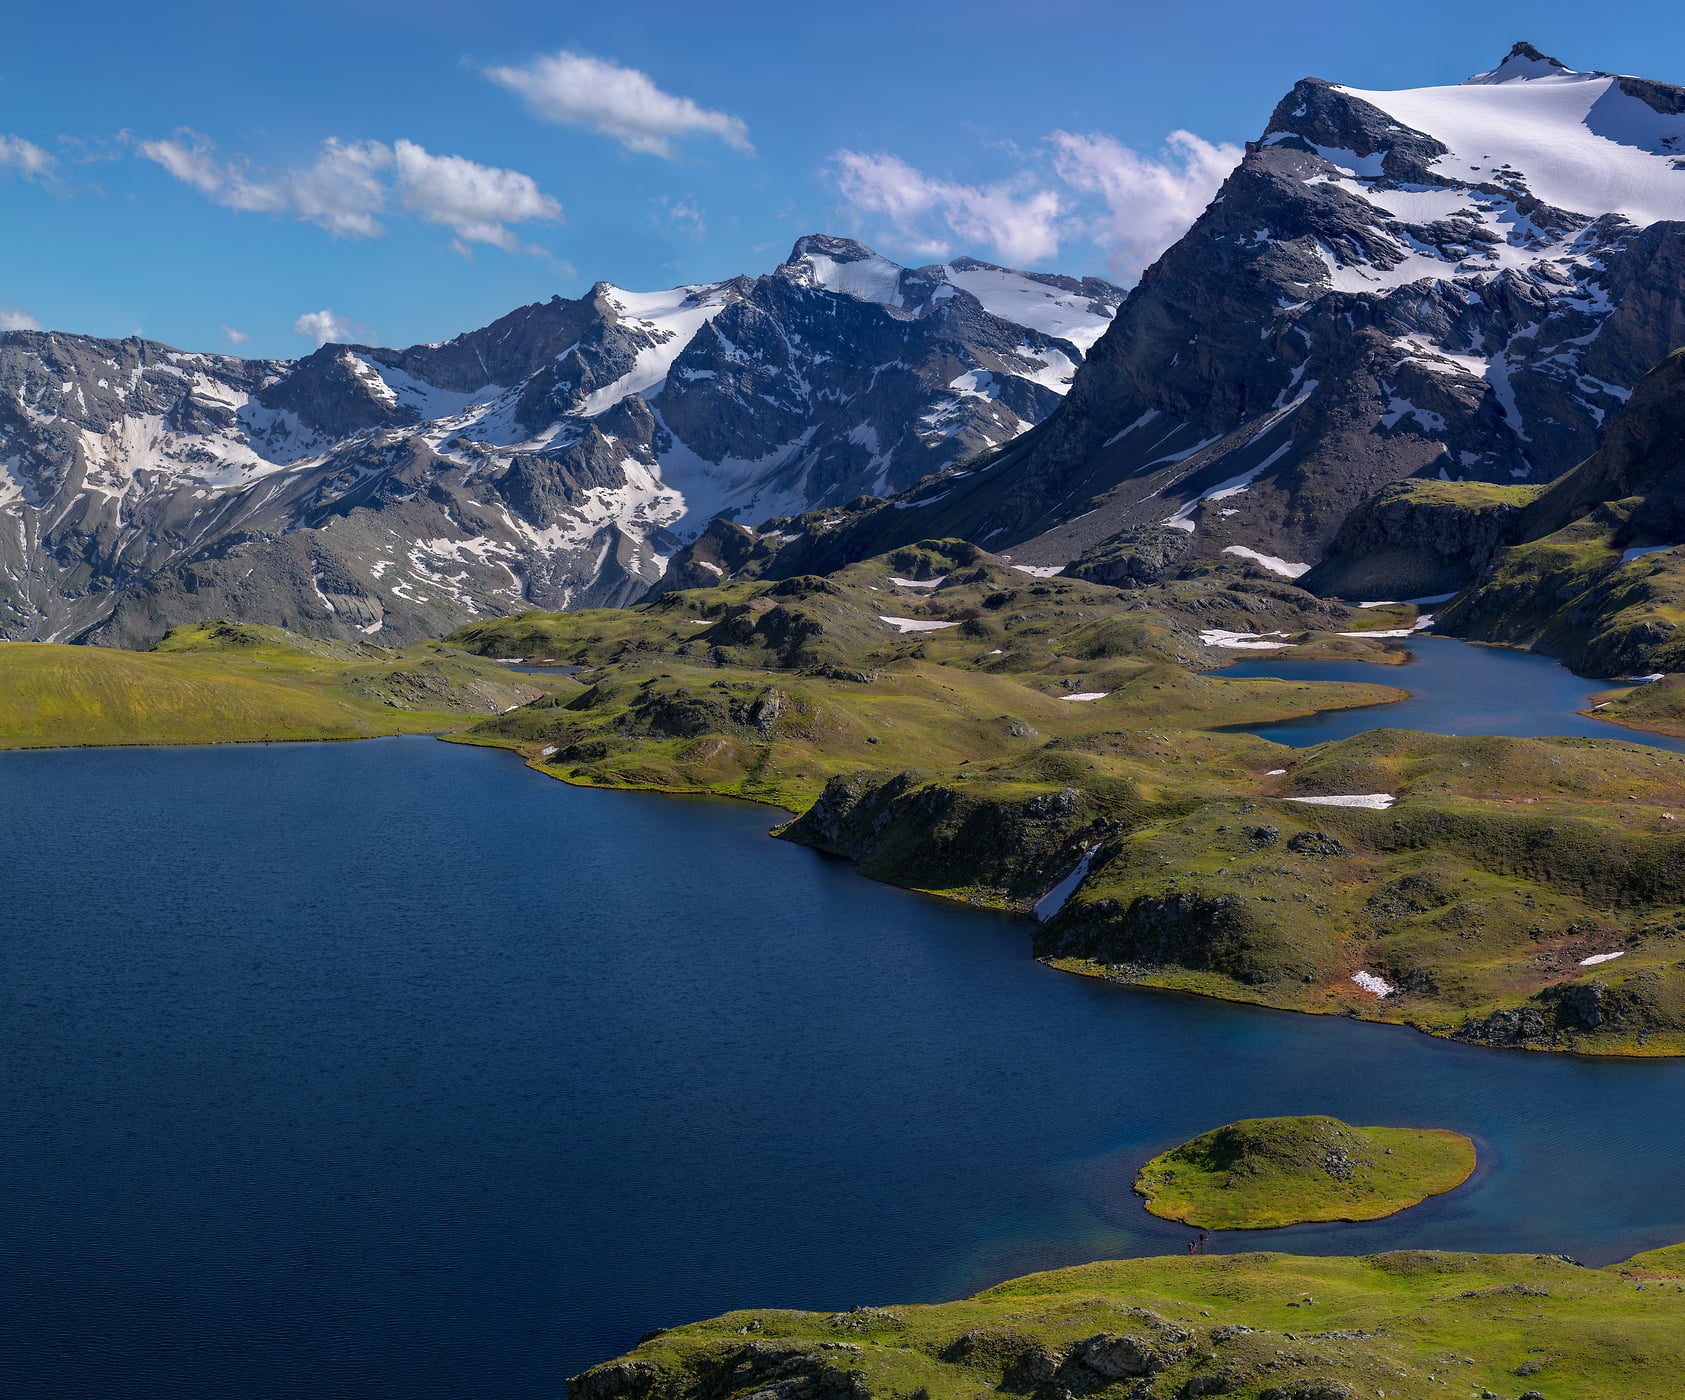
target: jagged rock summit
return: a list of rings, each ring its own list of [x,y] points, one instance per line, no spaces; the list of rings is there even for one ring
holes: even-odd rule
[[[1362,90],[1312,78],[1296,83],[1193,228],[1150,267],[1081,367],[1063,404],[1042,424],[960,476],[934,483],[902,504],[920,506],[918,534],[960,535],[1040,566],[1078,563],[1091,576],[1142,578],[1225,552],[1294,578],[1320,559],[1354,505],[1384,486],[1412,475],[1508,483],[1548,481],[1591,453],[1639,378],[1685,338],[1685,89],[1644,79],[1574,70],[1522,43],[1495,68],[1461,84],[1391,92]],[[875,548],[913,526],[886,516],[861,531]]]
[[[760,519],[902,490],[929,473],[1017,436],[1052,410],[1123,296],[1107,283],[1022,273],[969,260],[906,270],[849,240],[813,235],[770,274],[641,294],[600,282],[575,301],[554,297],[446,342],[399,349],[332,343],[297,361],[256,361],[50,332],[0,333],[0,637],[149,644],[171,625],[225,615],[320,635],[405,641],[445,632],[479,615],[628,601],[661,575],[668,556],[719,512]]]

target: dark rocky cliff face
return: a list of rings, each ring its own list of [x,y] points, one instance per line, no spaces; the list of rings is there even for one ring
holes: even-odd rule
[[[1358,506],[1345,520],[1322,562],[1299,580],[1301,586],[1322,595],[1363,600],[1406,600],[1456,594],[1489,571],[1503,546],[1510,542],[1526,508],[1526,495],[1514,489],[1469,487],[1457,490],[1445,489],[1442,483],[1417,481],[1388,486]]]

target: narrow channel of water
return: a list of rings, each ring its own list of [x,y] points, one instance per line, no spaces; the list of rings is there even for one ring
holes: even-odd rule
[[[1619,684],[1579,677],[1554,660],[1525,652],[1421,634],[1396,644],[1411,654],[1403,666],[1382,666],[1357,660],[1293,660],[1287,652],[1274,652],[1228,665],[1211,674],[1237,678],[1276,678],[1297,681],[1350,681],[1392,685],[1409,690],[1409,698],[1392,704],[1322,713],[1303,718],[1235,728],[1299,748],[1381,728],[1408,728],[1457,735],[1565,736],[1620,740],[1685,752],[1685,740],[1615,725],[1577,713],[1589,706],[1591,694],[1622,689]]]
[[[10,1392],[110,1396],[559,1396],[564,1375],[629,1346],[643,1330],[737,1307],[936,1300],[1030,1269],[1181,1248],[1189,1232],[1146,1215],[1128,1189],[1138,1163],[1170,1144],[1241,1115],[1322,1111],[1359,1123],[1442,1124],[1478,1138],[1483,1166],[1466,1188],[1385,1222],[1219,1238],[1218,1245],[1348,1253],[1395,1246],[1564,1251],[1596,1263],[1684,1237],[1685,1063],[1595,1062],[1474,1050],[1390,1028],[1120,989],[1050,971],[1031,961],[1028,925],[870,884],[845,864],[766,837],[772,814],[748,805],[579,790],[537,777],[505,754],[414,739],[357,744],[0,754],[0,1113],[0,1347]]]

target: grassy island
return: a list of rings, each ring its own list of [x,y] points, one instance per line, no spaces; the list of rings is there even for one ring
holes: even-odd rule
[[[1327,1115],[1246,1119],[1208,1132],[1150,1160],[1137,1175],[1135,1188],[1153,1215],[1216,1230],[1268,1228],[1308,1222],[1373,1220],[1387,1216],[1462,1185],[1474,1170],[1476,1155],[1472,1141],[1448,1130],[1380,1127],[1355,1128]]]

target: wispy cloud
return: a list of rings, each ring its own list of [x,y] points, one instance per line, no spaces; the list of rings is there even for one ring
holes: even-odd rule
[[[0,332],[11,331],[40,331],[42,326],[35,316],[19,308],[0,307]]]
[[[403,206],[428,222],[450,228],[462,243],[485,243],[513,252],[522,246],[507,225],[531,222],[554,222],[562,219],[562,207],[555,199],[543,193],[532,177],[516,171],[481,165],[458,156],[435,156],[413,142],[399,140],[394,147],[397,193]]]
[[[534,113],[545,120],[592,129],[619,142],[626,150],[676,159],[675,140],[692,135],[712,136],[744,154],[754,154],[746,123],[740,117],[702,106],[692,99],[663,91],[645,72],[574,51],[566,50],[536,58],[524,66],[501,66],[483,70],[491,80],[520,95]]]
[[[250,337],[248,333],[239,330],[223,322],[220,327],[231,346],[239,346],[249,341]]]
[[[25,179],[38,180],[50,178],[56,170],[57,161],[40,147],[29,141],[14,135],[0,134],[0,169],[11,169],[20,173]]]
[[[330,343],[368,343],[374,339],[373,333],[365,326],[337,314],[329,308],[300,315],[291,327],[295,334],[311,338],[318,348]]]
[[[1226,143],[1211,143],[1184,129],[1171,132],[1159,158],[1144,156],[1110,136],[1056,131],[1051,135],[1056,173],[1072,189],[1102,199],[1106,212],[1088,217],[1087,234],[1100,246],[1112,250],[1114,267],[1134,277],[1188,229],[1242,157],[1241,147]]]
[[[1186,131],[1172,132],[1158,156],[1145,156],[1108,136],[1054,131],[1046,141],[1055,183],[1028,169],[995,184],[962,183],[926,174],[894,154],[838,151],[830,170],[837,188],[858,214],[880,219],[892,237],[916,256],[945,257],[956,250],[990,251],[1007,263],[1026,266],[1047,265],[1067,242],[1087,240],[1106,250],[1114,273],[1131,279],[1190,225],[1243,154],[1238,146],[1208,142]]]
[[[962,184],[928,176],[894,155],[860,153],[844,150],[835,157],[837,186],[856,209],[885,216],[900,237],[922,256],[945,257],[958,239],[965,246],[988,246],[1009,262],[1034,265],[1056,256],[1060,242],[1058,220],[1064,206],[1058,193],[1034,187],[1027,178],[986,186]]]
[[[694,240],[700,240],[705,237],[707,227],[705,215],[694,195],[687,195],[680,199],[661,197],[653,201],[661,213],[661,218],[674,230]]]
[[[516,252],[523,246],[506,225],[561,219],[562,207],[527,175],[454,156],[434,155],[416,143],[401,139],[391,147],[377,141],[350,142],[326,139],[312,164],[275,172],[254,172],[244,159],[222,160],[207,137],[185,129],[166,139],[139,142],[137,152],[226,208],[293,218],[316,225],[337,237],[374,238],[386,233],[382,218],[390,207],[451,230],[460,244],[483,243]]]

